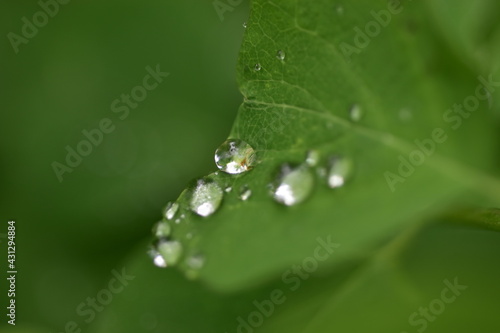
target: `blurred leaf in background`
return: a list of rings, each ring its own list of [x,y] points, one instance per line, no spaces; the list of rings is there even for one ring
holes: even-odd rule
[[[75,311],[78,304],[99,291],[112,277],[112,269],[121,270],[123,259],[140,240],[149,237],[152,223],[167,200],[176,196],[190,179],[213,170],[213,149],[226,138],[241,100],[236,83],[236,60],[244,29],[242,25],[248,16],[248,4],[244,2],[225,13],[222,22],[210,1],[110,1],[59,1],[42,1],[53,13],[58,3],[57,13],[38,29],[36,35],[19,45],[17,54],[7,36],[10,31],[22,37],[25,21],[44,20],[38,12],[46,12],[38,1],[1,1],[0,12],[3,38],[0,44],[0,92],[2,107],[0,124],[2,161],[0,168],[2,234],[9,218],[17,221],[18,305],[18,329],[27,324],[56,332],[63,331],[66,322],[73,320],[84,323]],[[82,131],[93,132],[106,117],[112,121],[115,130],[104,135],[101,144],[92,146],[92,152],[59,181],[51,165],[55,161],[66,165],[66,145],[76,150],[79,143],[87,139]],[[157,69],[170,74],[134,108],[130,107],[128,116],[122,120],[123,112],[113,113],[112,102],[130,94],[134,88],[142,85],[148,66]],[[2,278],[2,308],[6,300]],[[123,107],[126,103],[121,102],[114,107]],[[8,250],[2,245],[2,254]],[[134,93],[141,98],[139,90]]]

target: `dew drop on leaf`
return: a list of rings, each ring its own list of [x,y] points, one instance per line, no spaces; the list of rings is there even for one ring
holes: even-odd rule
[[[173,266],[178,263],[182,253],[182,246],[180,242],[173,240],[171,240],[167,237],[156,240],[152,248],[150,249],[149,254],[152,258],[155,265],[159,267],[164,267]]]
[[[156,223],[153,228],[153,235],[157,238],[161,238],[169,236],[171,232],[171,228],[169,224],[163,221],[159,221],[161,222]]]
[[[252,193],[251,189],[246,185],[244,185],[240,190],[239,198],[243,201],[245,201],[249,199],[251,197]]]
[[[338,188],[343,186],[350,175],[351,175],[353,166],[351,159],[341,156],[334,156],[330,158],[327,177],[328,181],[328,186],[331,188]]]
[[[349,110],[349,116],[352,122],[358,122],[361,118],[363,114],[361,107],[357,104],[353,104]]]
[[[169,202],[165,208],[164,211],[164,217],[168,220],[169,220],[173,219],[178,210],[179,206],[178,203],[174,202]]]
[[[305,163],[311,167],[313,167],[317,165],[320,159],[320,155],[319,151],[315,150],[311,150],[307,152]]]
[[[294,168],[287,164],[286,164],[281,167],[281,171],[277,178],[273,187],[273,197],[277,202],[288,206],[292,206],[300,203],[307,199],[313,190],[314,184],[314,177],[309,167],[305,163],[299,166]]]
[[[247,22],[243,22],[243,24],[242,24],[245,29],[247,28]]]
[[[260,71],[261,69],[261,65],[258,63],[254,65],[254,70],[256,71]]]
[[[251,169],[255,160],[255,151],[249,144],[242,140],[236,139],[231,139],[225,141],[216,151],[214,156],[217,167],[222,171],[231,174],[239,174],[247,171]]]
[[[282,50],[278,50],[276,56],[279,60],[283,61],[284,60],[286,55],[284,51]]]
[[[187,258],[186,263],[187,269],[185,270],[185,274],[187,278],[192,280],[196,279],[199,275],[200,270],[204,267],[205,259],[203,255],[194,255]]]
[[[190,202],[190,207],[193,212],[201,216],[205,217],[210,215],[214,213],[219,207],[223,198],[223,190],[216,183],[211,181],[199,180],[194,190],[193,190]]]

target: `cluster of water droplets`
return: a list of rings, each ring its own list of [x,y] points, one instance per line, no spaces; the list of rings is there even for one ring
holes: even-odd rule
[[[301,164],[293,166],[288,163],[281,165],[279,172],[274,182],[270,186],[272,195],[275,201],[286,206],[291,206],[299,204],[303,202],[310,196],[314,189],[317,175],[322,179],[326,178],[327,185],[331,188],[337,188],[343,186],[347,180],[351,175],[353,166],[351,160],[345,157],[339,155],[331,156],[328,161],[326,167],[320,166],[321,156],[317,150],[312,150],[307,153],[305,160]]]
[[[250,171],[257,164],[256,151],[245,141],[237,139],[229,139],[222,143],[215,153],[214,159],[219,171],[231,176],[219,175],[218,172],[210,176],[197,180],[177,202],[168,203],[163,212],[163,219],[154,226],[153,230],[154,240],[149,253],[157,267],[167,267],[182,263],[186,276],[193,279],[197,277],[205,262],[204,255],[197,253],[188,255],[184,253],[183,244],[180,240],[174,239],[172,235],[176,228],[182,226],[181,222],[185,219],[186,214],[190,212],[205,218],[215,213],[223,205],[224,196],[232,194],[234,185],[231,177]],[[274,179],[267,185],[271,192],[271,196],[277,203],[287,206],[292,206],[302,203],[310,197],[319,178],[323,182],[330,188],[338,188],[344,186],[352,172],[353,166],[352,160],[341,155],[323,156],[316,150],[309,150],[301,163],[285,163],[280,166]],[[238,187],[234,190],[235,194],[240,201],[245,202],[252,197],[252,189],[246,184]],[[186,241],[190,241],[194,238],[193,233],[189,232],[185,235]],[[356,113],[361,111],[350,111]]]

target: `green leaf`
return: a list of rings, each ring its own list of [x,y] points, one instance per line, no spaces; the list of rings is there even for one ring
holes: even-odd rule
[[[238,79],[244,99],[230,136],[250,143],[257,151],[260,162],[252,171],[240,176],[212,175],[212,180],[231,185],[234,190],[226,195],[219,211],[209,218],[202,218],[188,212],[189,189],[179,199],[187,218],[174,228],[174,237],[184,242],[186,258],[202,253],[207,259],[199,277],[215,288],[229,290],[248,287],[270,279],[289,265],[299,261],[314,248],[318,237],[329,237],[342,247],[328,262],[333,265],[370,250],[384,240],[414,223],[461,203],[479,203],[498,206],[500,202],[500,182],[496,177],[497,123],[493,121],[492,101],[498,94],[494,73],[475,73],[463,65],[452,48],[436,32],[437,16],[431,16],[425,2],[405,2],[395,9],[383,1],[345,4],[341,11],[329,1],[299,2],[254,0],[238,63]],[[330,155],[345,155],[354,162],[354,176],[343,188],[331,190],[319,176],[312,197],[301,205],[285,208],[272,200],[268,188],[282,163],[303,163],[307,150],[319,150],[323,166]],[[244,186],[249,186],[254,195],[244,203],[236,194]],[[362,111],[361,120],[352,122],[348,112],[354,104]],[[492,80],[488,95],[482,87],[484,80]],[[467,103],[460,114],[452,110],[454,105]],[[376,21],[385,20],[384,28]]]
[[[180,333],[203,332],[209,333],[228,332],[282,332],[299,333],[340,331],[345,332],[414,332],[426,325],[426,333],[469,332],[472,326],[479,332],[492,333],[500,329],[496,314],[499,304],[500,290],[495,287],[500,268],[497,264],[500,245],[498,233],[461,227],[450,227],[454,220],[438,219],[432,223],[418,225],[397,237],[372,255],[343,264],[320,274],[306,275],[302,278],[292,272],[293,267],[287,267],[282,273],[288,273],[286,281],[280,277],[259,288],[231,294],[218,294],[199,283],[185,280],[177,271],[155,269],[145,257],[142,244],[127,262],[127,273],[136,277],[120,294],[115,295],[111,304],[88,328],[88,332],[99,333],[114,331],[127,333],[175,331]],[[448,287],[446,281],[468,286],[457,295],[449,292],[443,292],[448,302],[443,301],[444,309],[439,308],[443,290]],[[280,304],[269,305],[274,290],[281,290]],[[420,310],[432,308],[430,314],[432,321],[418,314]],[[251,325],[249,329],[240,328],[242,322]]]

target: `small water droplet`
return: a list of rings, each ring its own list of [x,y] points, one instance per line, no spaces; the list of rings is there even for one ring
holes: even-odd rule
[[[210,215],[214,213],[219,207],[223,198],[223,192],[221,188],[214,182],[202,180],[199,180],[196,187],[193,192],[190,203],[190,207],[192,211],[201,216],[205,217]]]
[[[242,201],[246,201],[247,200],[251,197],[252,193],[251,189],[246,185],[245,185],[240,189],[240,193],[239,197]]]
[[[182,246],[180,242],[166,238],[161,238],[155,242],[152,248],[149,252],[150,255],[153,259],[154,264],[159,267],[163,267],[172,266],[178,263],[182,253]]]
[[[283,61],[284,60],[286,55],[284,51],[282,50],[278,50],[276,56],[279,60]]]
[[[242,24],[245,29],[247,28],[247,22],[243,22],[243,24]]]
[[[306,164],[312,167],[316,166],[319,162],[320,158],[320,154],[319,151],[315,150],[310,150],[309,152],[308,150],[306,157],[306,161],[305,159]]]
[[[261,65],[258,63],[254,65],[254,70],[256,71],[260,71],[261,69]]]
[[[328,179],[328,184],[330,188],[338,188],[343,186],[350,175],[351,175],[353,166],[351,159],[341,156],[335,156],[330,159],[328,173],[327,177]]]
[[[273,198],[278,202],[285,205],[290,206],[298,204],[308,198],[312,191],[314,186],[314,178],[311,171],[307,165],[303,164],[295,168],[293,168],[287,164],[283,165],[280,173],[274,186],[273,194]]]
[[[161,238],[169,236],[171,232],[171,228],[169,224],[162,221],[161,221],[157,223],[156,223],[153,228],[153,233],[156,238]]]
[[[205,259],[203,255],[194,255],[187,258],[186,263],[187,268],[185,272],[186,277],[190,279],[196,279],[199,275],[200,271],[203,267],[205,262]]]
[[[150,256],[153,261],[154,265],[158,267],[163,268],[167,267],[167,264],[165,260],[161,254],[156,250],[152,248],[148,251],[148,255]]]
[[[231,139],[225,141],[216,151],[214,156],[217,167],[222,171],[231,174],[239,174],[250,170],[254,164],[255,160],[255,151],[249,144],[242,140],[236,139]]]
[[[358,122],[361,118],[363,114],[361,107],[357,104],[353,104],[349,110],[349,116],[352,122]]]
[[[169,202],[165,208],[164,211],[164,217],[168,220],[169,220],[173,219],[178,210],[179,206],[179,204],[175,202]]]
[[[229,186],[225,188],[225,192],[228,193],[232,191],[232,187],[230,186]]]

